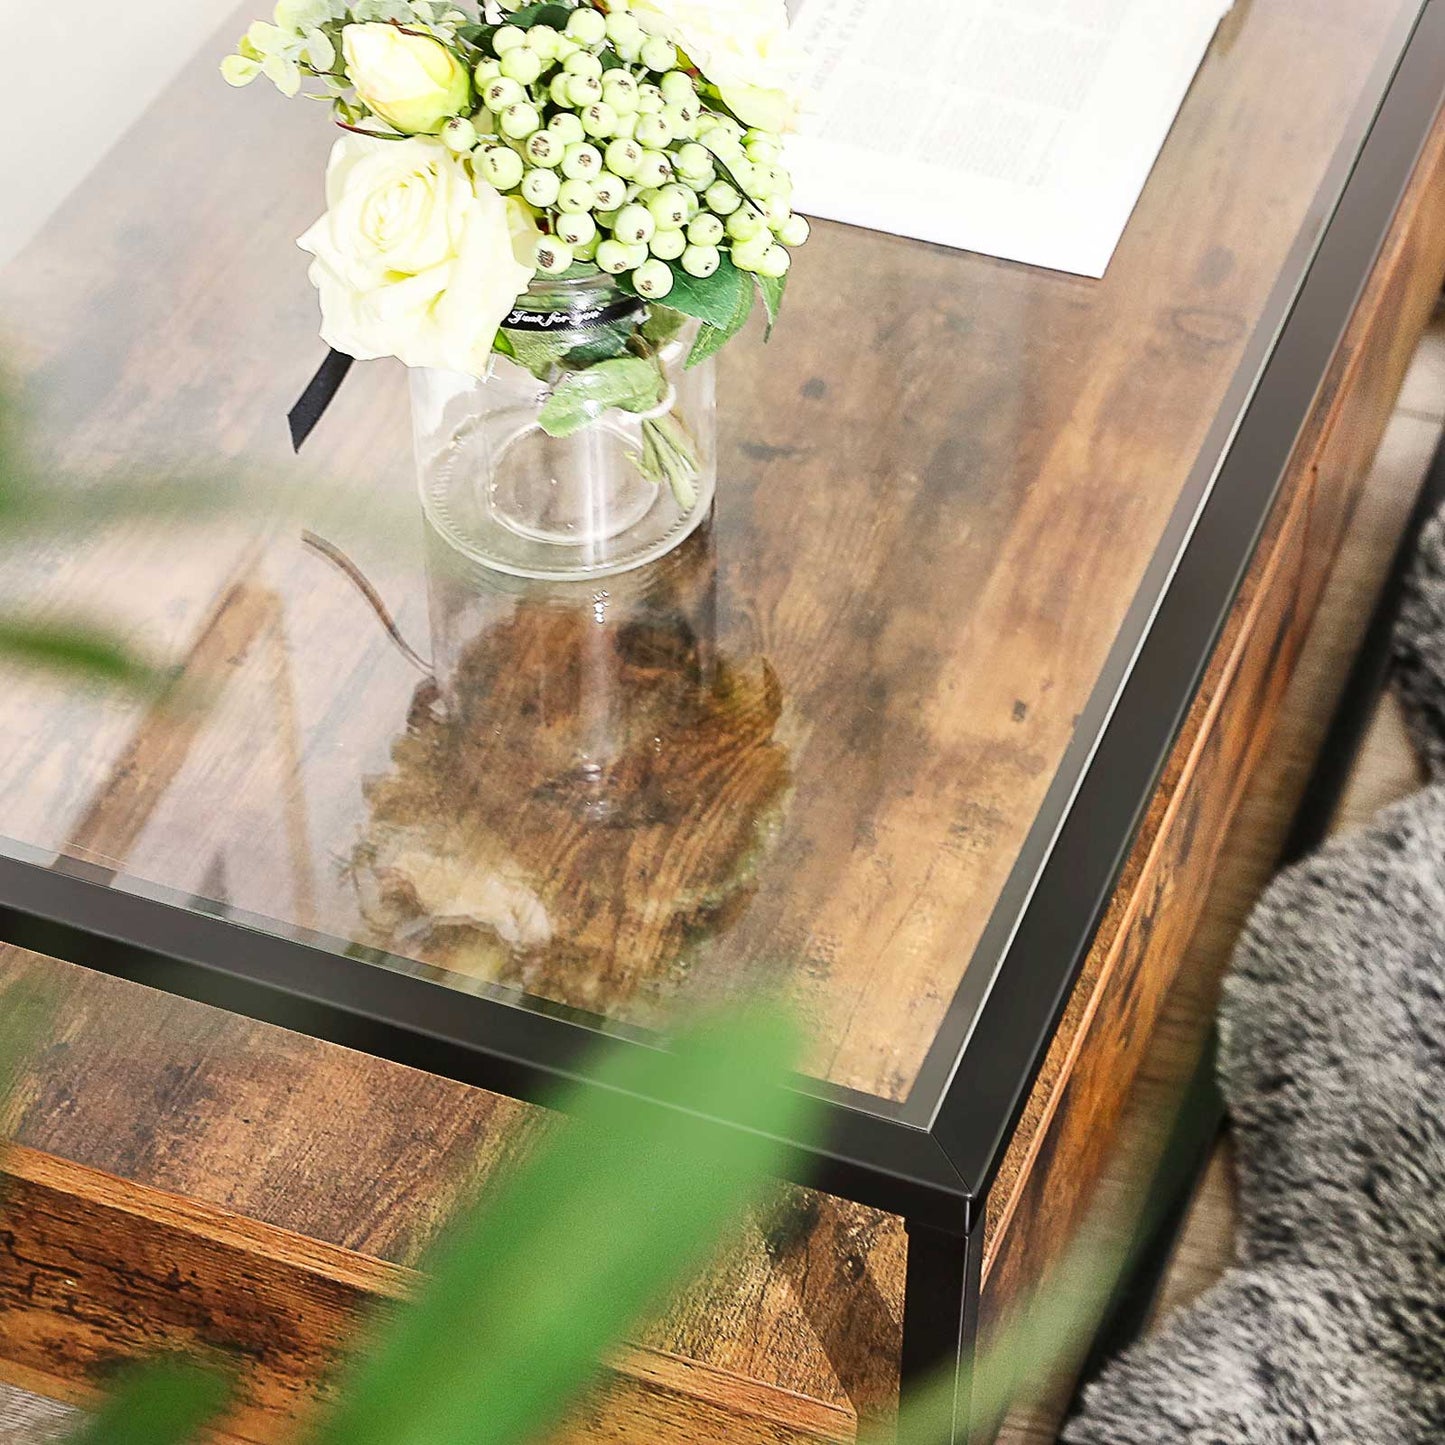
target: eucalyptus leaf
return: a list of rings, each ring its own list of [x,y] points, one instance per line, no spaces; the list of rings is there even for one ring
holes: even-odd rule
[[[674,1288],[713,1257],[719,1234],[767,1190],[766,1175],[782,1166],[780,1138],[812,1127],[817,1104],[783,1085],[798,1042],[792,1026],[776,1007],[760,1007],[682,1034],[672,1051],[638,1048],[605,1056],[590,1084],[559,1102],[575,1117],[539,1148],[481,1209],[465,1219],[430,1262],[430,1277],[412,1304],[356,1354],[351,1372],[337,1384],[334,1412],[307,1436],[308,1445],[510,1445],[543,1437],[597,1372],[599,1359]]]
[[[666,298],[666,306],[715,326],[725,328],[730,324],[738,309],[740,293],[749,288],[750,284],[744,274],[735,267],[729,257],[723,256],[717,271],[707,278],[693,278],[678,263],[669,263],[674,283]],[[629,275],[620,278],[623,289],[638,295]]]
[[[511,329],[499,333],[511,347],[511,356],[541,381],[548,381],[554,371],[572,347],[572,338],[564,333]]]
[[[646,411],[657,405],[663,395],[663,379],[655,363],[634,356],[605,361],[565,376],[539,412],[538,420],[544,431],[555,438],[570,436],[586,427],[610,409],[618,408],[634,412]]]
[[[670,487],[679,506],[686,512],[696,505],[699,462],[692,440],[675,416],[667,414],[644,422],[644,451],[642,461],[644,473],[656,482]]]

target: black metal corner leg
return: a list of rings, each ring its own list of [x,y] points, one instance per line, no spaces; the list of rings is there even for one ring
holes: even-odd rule
[[[929,1226],[907,1223],[908,1244],[900,1385],[901,1407],[905,1409],[951,1373],[953,1385],[952,1422],[945,1445],[969,1445],[974,1439],[970,1387],[977,1333],[983,1232],[980,1225],[970,1234],[953,1234]]]

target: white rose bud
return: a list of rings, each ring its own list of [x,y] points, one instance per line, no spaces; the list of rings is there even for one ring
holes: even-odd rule
[[[297,243],[315,257],[309,275],[319,290],[323,317],[322,338],[333,348],[359,359],[393,355],[409,366],[435,367],[478,376],[486,375],[497,330],[533,278],[539,232],[527,206],[503,197],[437,139],[423,136],[400,142],[347,134],[335,143],[327,171],[328,211]]]
[[[448,119],[470,108],[471,84],[467,67],[436,39],[383,22],[346,25],[341,34],[346,73],[362,102],[379,117],[400,132],[413,135],[437,133]]]

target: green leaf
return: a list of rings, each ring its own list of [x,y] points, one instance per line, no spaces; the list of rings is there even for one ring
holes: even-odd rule
[[[609,409],[616,408],[642,413],[657,405],[663,393],[663,380],[655,363],[632,356],[600,363],[564,377],[539,413],[538,420],[544,431],[555,437],[569,437],[589,425]]]
[[[215,1373],[180,1361],[163,1361],[144,1366],[130,1374],[91,1420],[70,1438],[69,1445],[179,1445],[196,1440],[204,1426],[214,1421],[224,1407],[230,1390],[227,1381]]]
[[[643,423],[644,450],[639,462],[644,474],[660,484],[664,483],[670,487],[679,506],[686,512],[696,504],[699,461],[693,444],[685,429],[674,415],[668,414]]]
[[[458,38],[477,49],[486,49],[499,26],[487,24],[466,24],[457,27],[455,32]]]
[[[548,381],[556,368],[571,348],[572,338],[560,332],[534,332],[513,329],[502,332],[511,348],[511,356],[541,381]]]
[[[598,1369],[599,1360],[680,1284],[713,1257],[720,1233],[767,1190],[766,1176],[784,1163],[778,1137],[813,1128],[816,1104],[784,1084],[798,1041],[792,1025],[776,1007],[760,1007],[682,1034],[672,1052],[634,1047],[604,1056],[589,1085],[558,1102],[577,1117],[550,1137],[484,1207],[463,1220],[430,1263],[431,1277],[412,1304],[357,1354],[349,1375],[338,1383],[335,1412],[307,1437],[312,1445],[506,1445],[543,1438]]]
[[[651,303],[645,320],[640,328],[642,336],[655,347],[661,347],[677,337],[689,319],[680,312],[660,303]]]
[[[750,316],[754,301],[754,287],[745,279],[738,292],[734,313],[722,327],[704,322],[685,365],[690,369],[715,354],[741,331]]]
[[[623,356],[635,329],[635,320],[630,317],[597,327],[584,342],[572,347],[566,354],[565,361],[568,367],[579,369],[592,366],[600,362]]]
[[[774,278],[759,275],[755,278],[758,292],[762,298],[767,316],[767,325],[765,333],[765,341],[770,338],[780,312],[787,284],[787,272],[781,277]]]
[[[703,279],[691,277],[678,263],[669,263],[674,279],[673,289],[666,296],[666,306],[715,326],[727,327],[739,306],[739,293],[747,289],[747,280],[727,256],[723,256],[718,270],[710,277]],[[628,275],[620,278],[624,290],[638,295]]]
[[[572,12],[572,7],[557,3],[553,0],[546,0],[546,3],[539,3],[526,6],[506,16],[507,23],[523,28],[528,28],[537,24],[545,24],[560,30],[565,29]]]
[[[50,996],[31,980],[23,976],[0,990],[0,1119],[10,1094],[36,1047],[37,1041],[52,1020],[54,1009]]]
[[[17,617],[0,615],[0,661],[85,676],[147,694],[159,692],[171,681],[170,674],[141,658],[116,638],[88,627],[36,622]]]

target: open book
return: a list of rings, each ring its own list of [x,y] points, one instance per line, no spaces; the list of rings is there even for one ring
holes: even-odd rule
[[[796,8],[793,31],[806,57],[805,85],[812,93],[810,114],[788,152],[797,183],[796,208],[807,214],[1088,276],[1102,277],[1229,0],[806,0]]]

